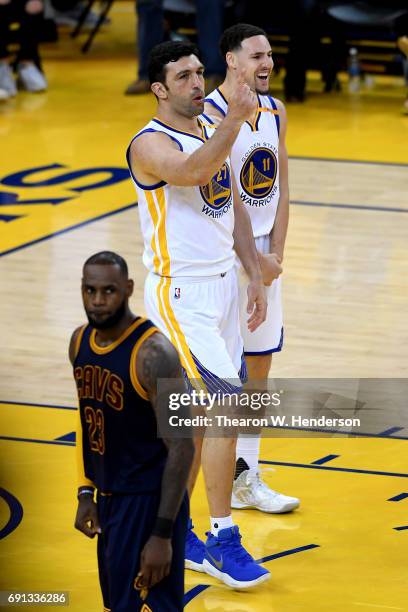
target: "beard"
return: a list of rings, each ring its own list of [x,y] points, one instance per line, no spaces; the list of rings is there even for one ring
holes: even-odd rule
[[[99,321],[96,319],[87,311],[86,312],[89,324],[93,327],[98,330],[103,330],[115,327],[124,317],[126,312],[126,302],[125,299],[115,312],[102,321]]]
[[[204,100],[200,104],[195,103],[191,100],[187,101],[183,100],[177,100],[174,105],[174,109],[177,113],[186,118],[191,119],[198,116],[204,112]]]
[[[269,81],[267,81],[267,82],[263,88],[262,89],[260,88],[255,87],[255,92],[260,95],[267,95],[269,91]]]

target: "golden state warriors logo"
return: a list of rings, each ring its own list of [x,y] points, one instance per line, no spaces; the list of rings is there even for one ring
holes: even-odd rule
[[[200,193],[206,204],[201,211],[212,217],[220,217],[228,211],[232,203],[231,194],[231,176],[230,169],[227,163],[224,163],[216,175],[214,175],[210,183],[200,188]]]
[[[275,154],[270,149],[264,148],[256,148],[245,162],[242,168],[240,176],[240,181],[243,188],[248,195],[253,198],[265,198],[270,194],[274,186],[277,172],[277,160]]]

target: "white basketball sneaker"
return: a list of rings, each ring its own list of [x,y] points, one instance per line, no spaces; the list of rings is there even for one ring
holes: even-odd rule
[[[258,471],[249,469],[242,472],[234,482],[233,487],[231,503],[231,508],[238,509],[252,508],[269,513],[287,513],[299,507],[300,503],[299,499],[281,494],[269,488],[262,480]]]
[[[9,64],[5,61],[0,61],[0,88],[3,93],[1,99],[6,99],[13,96],[17,95],[17,90],[13,73]]]
[[[44,75],[37,67],[34,63],[27,63],[25,64],[19,64],[17,69],[18,73],[18,83],[21,89],[34,93],[45,91],[47,88],[47,81]]]

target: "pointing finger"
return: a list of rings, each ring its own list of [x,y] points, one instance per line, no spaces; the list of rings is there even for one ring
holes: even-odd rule
[[[245,70],[242,68],[238,68],[235,72],[236,80],[238,84],[245,84]]]

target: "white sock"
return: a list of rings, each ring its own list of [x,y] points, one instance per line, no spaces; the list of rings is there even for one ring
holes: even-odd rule
[[[224,517],[210,517],[211,527],[211,532],[214,536],[218,536],[218,532],[223,529],[231,527],[235,526],[234,525],[231,514],[230,516]]]
[[[258,465],[260,450],[260,442],[261,436],[259,435],[257,436],[245,434],[239,434],[236,447],[236,459],[242,458],[248,464],[249,468],[258,471]]]

